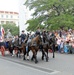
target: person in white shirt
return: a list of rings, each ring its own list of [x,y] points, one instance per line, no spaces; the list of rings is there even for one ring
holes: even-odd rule
[[[58,50],[60,53],[60,48],[61,38],[60,37],[58,38],[57,39]]]
[[[61,40],[60,47],[60,51],[61,53],[64,52],[64,42],[65,41]]]

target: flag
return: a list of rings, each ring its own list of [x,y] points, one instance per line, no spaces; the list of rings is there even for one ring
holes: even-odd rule
[[[5,33],[5,31],[3,27],[1,25],[1,32],[3,36]]]
[[[0,29],[0,41],[2,38],[2,34]]]
[[[4,39],[4,37],[5,31],[3,27],[1,25],[0,37],[0,39]]]

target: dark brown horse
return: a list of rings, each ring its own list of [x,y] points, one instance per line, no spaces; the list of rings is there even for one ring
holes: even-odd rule
[[[40,48],[42,52],[42,60],[44,60],[44,56],[46,58],[46,62],[48,62],[48,51],[49,47],[48,43],[42,43],[41,46],[42,44],[42,48]]]
[[[48,48],[52,50],[53,56],[54,59],[55,57],[54,52],[55,52],[56,40],[56,39],[55,35],[52,35],[48,37],[48,35],[46,40],[48,41],[48,46],[49,44]]]
[[[40,48],[42,52],[42,60],[44,60],[44,56],[46,58],[46,60],[48,62],[48,49],[51,48],[51,44],[53,44],[53,42],[52,39],[49,40],[46,35],[46,36],[45,40],[47,41],[44,43],[42,41],[41,37],[38,35],[38,36],[36,36],[35,38],[32,39],[31,44],[30,46],[28,46],[28,52],[26,52],[26,44],[24,43],[22,44],[22,49],[24,54],[24,60],[25,60],[25,55],[26,55],[26,53],[29,53],[30,49],[32,51],[33,55],[32,57],[31,60],[35,60],[35,63],[37,63],[39,61],[37,60],[37,53]],[[27,54],[28,56],[29,54]],[[53,51],[53,52],[55,52]],[[54,54],[54,53],[53,53]],[[54,56],[53,57],[54,57]]]
[[[54,56],[55,46],[56,45],[56,40],[55,39],[57,38],[55,36],[50,36],[47,33],[45,33],[45,36],[44,35],[42,35],[42,46],[43,46],[41,51],[42,51],[42,60],[44,60],[44,56],[45,56],[47,62],[48,62],[48,53],[49,51],[48,50],[51,49],[53,53],[53,58],[56,57]],[[43,38],[44,37],[44,38]]]
[[[24,42],[22,45],[22,49],[24,54],[24,58],[22,59],[26,60],[25,59],[26,52],[28,56],[30,54],[28,54],[30,50],[32,51],[33,55],[31,59],[31,60],[35,59],[35,63],[37,63],[38,62],[37,57],[37,53],[39,49],[39,45],[41,41],[40,36],[38,35],[32,39],[31,43],[32,44],[28,46],[28,51],[26,51],[26,46],[27,46]]]

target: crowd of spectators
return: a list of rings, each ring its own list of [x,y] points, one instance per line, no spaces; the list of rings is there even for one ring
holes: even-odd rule
[[[70,29],[68,30],[60,30],[55,32],[55,35],[57,39],[58,52],[59,52],[62,53],[60,52],[67,53],[74,53],[74,30]]]

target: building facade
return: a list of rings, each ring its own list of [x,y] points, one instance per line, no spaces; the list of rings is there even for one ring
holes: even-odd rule
[[[12,24],[12,23],[16,24],[17,27],[19,24],[19,13],[17,12],[5,11],[0,11],[0,24],[8,24],[8,23]]]

